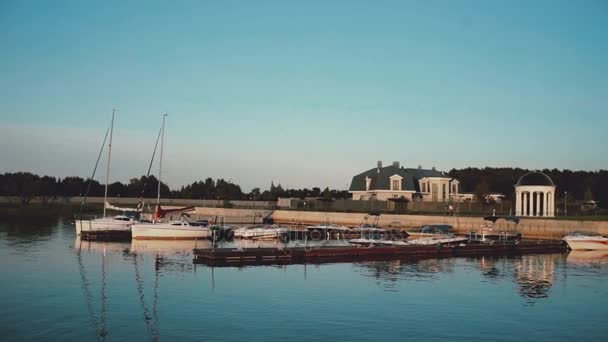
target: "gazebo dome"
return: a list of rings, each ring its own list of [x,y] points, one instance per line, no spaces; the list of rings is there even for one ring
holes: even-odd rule
[[[520,178],[515,186],[556,186],[553,182],[550,177],[541,172],[535,171],[527,173]]]

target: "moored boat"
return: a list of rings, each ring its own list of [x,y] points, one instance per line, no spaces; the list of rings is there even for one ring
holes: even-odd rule
[[[410,237],[430,237],[449,234],[454,234],[455,231],[453,227],[454,226],[442,224],[435,224],[433,225],[425,225],[420,228],[416,229],[411,229],[406,231]]]
[[[458,244],[467,242],[470,240],[466,237],[450,236],[434,236],[432,237],[424,237],[411,240],[407,240],[408,244],[415,245],[435,245],[454,244]]]
[[[582,232],[575,232],[570,234],[569,234],[562,239],[564,241],[568,244],[569,248],[573,250],[608,250],[608,238],[596,233]]]
[[[468,239],[470,242],[493,243],[497,241],[506,242],[516,242],[522,240],[522,234],[517,231],[516,227],[519,222],[519,218],[514,216],[489,216],[484,218],[485,225],[478,230],[469,232]],[[496,223],[503,219],[506,223],[506,227],[502,228],[497,227]],[[492,222],[491,226],[487,225],[487,222]]]
[[[262,226],[258,226],[244,227],[234,230],[234,238],[243,239],[285,239],[288,235],[288,228],[282,227],[275,225],[264,225]]]
[[[207,239],[212,237],[212,230],[202,224],[191,222],[183,219],[180,221],[172,221],[165,223],[138,223],[131,226],[132,239],[160,239],[177,240],[181,239],[186,240]]]
[[[103,232],[129,232],[134,222],[136,222],[136,218],[125,215],[118,215],[111,217],[106,217],[89,220],[76,219],[75,221],[76,233],[79,237],[82,232],[100,233]]]

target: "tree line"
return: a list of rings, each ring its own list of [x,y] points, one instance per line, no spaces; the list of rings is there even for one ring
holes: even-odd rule
[[[312,197],[349,198],[349,193],[345,190],[332,190],[327,187],[323,190],[318,187],[298,189],[285,189],[280,185],[275,185],[272,181],[269,189],[263,190],[256,187],[246,194],[239,185],[221,178],[217,179],[208,178],[176,189],[170,189],[167,184],[161,182],[161,197],[166,198],[221,200],[258,200],[275,201],[280,197],[292,197],[303,198]],[[40,197],[43,201],[53,198],[83,196],[88,192],[88,196],[97,197],[104,196],[105,186],[97,181],[74,176],[59,178],[48,176],[41,176],[27,172],[18,172],[0,174],[0,196],[9,196],[20,197],[23,203],[28,203],[35,197]],[[130,179],[129,183],[114,182],[108,185],[108,197],[136,197],[153,198],[157,196],[158,181],[154,175]]]
[[[170,189],[166,183],[161,183],[161,196],[167,198],[237,200],[262,200],[273,201],[280,197],[305,198],[350,198],[348,191],[317,187],[298,189],[285,189],[279,184],[271,183],[269,188],[263,190],[258,187],[244,193],[239,185],[223,179],[207,178],[176,189]],[[66,177],[62,179],[48,176],[40,176],[27,172],[0,174],[0,196],[19,196],[25,204],[35,197],[48,198],[83,196],[90,185],[89,196],[104,196],[104,185],[95,180],[90,181],[80,177]],[[597,200],[601,207],[608,208],[608,170],[590,171],[576,171],[552,169],[541,170],[550,177],[557,186],[555,199],[561,202],[567,190],[569,200]],[[480,198],[489,193],[503,193],[507,199],[514,199],[514,186],[520,177],[531,170],[516,168],[487,168],[475,168],[453,169],[448,175],[460,181],[460,192],[473,192]],[[153,176],[133,178],[126,184],[115,182],[108,186],[108,195],[112,197],[139,197],[152,198],[156,197],[158,180]]]

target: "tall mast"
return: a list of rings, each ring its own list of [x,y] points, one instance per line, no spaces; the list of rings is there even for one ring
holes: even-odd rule
[[[166,112],[163,116],[162,130],[161,133],[161,147],[160,152],[159,173],[158,185],[157,194],[157,205],[160,205],[160,196],[162,177],[162,167],[163,155],[164,139],[165,119],[166,118],[168,114]]]
[[[112,143],[114,118],[116,109],[113,108],[112,115],[110,134],[110,138],[108,148],[109,146],[108,153],[108,159],[107,166],[106,179],[104,195],[104,202],[103,217],[106,217],[106,206],[108,190],[109,180],[110,167],[111,157]]]

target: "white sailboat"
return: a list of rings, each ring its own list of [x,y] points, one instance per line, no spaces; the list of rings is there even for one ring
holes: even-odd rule
[[[212,237],[212,231],[206,225],[188,221],[183,215],[181,221],[172,221],[164,223],[158,221],[164,216],[164,212],[171,212],[187,210],[191,210],[194,208],[190,207],[179,209],[167,210],[163,210],[160,205],[160,191],[162,179],[162,167],[164,143],[164,137],[165,121],[167,114],[163,114],[163,120],[161,132],[161,145],[159,165],[159,172],[157,194],[157,201],[156,210],[154,216],[154,221],[151,223],[136,223],[131,226],[132,239],[149,240],[157,239],[170,240],[185,240],[206,239]]]
[[[122,214],[111,217],[106,217],[106,209],[111,209],[123,212],[133,211],[131,210],[133,209],[113,207],[108,208],[109,204],[107,200],[110,170],[113,133],[114,119],[116,109],[113,109],[110,130],[110,138],[108,148],[108,157],[106,175],[106,179],[104,195],[104,204],[103,217],[90,220],[84,220],[80,218],[75,221],[76,230],[76,234],[80,236],[83,231],[89,232],[102,233],[125,233],[131,230],[131,226],[135,220],[135,216]]]

